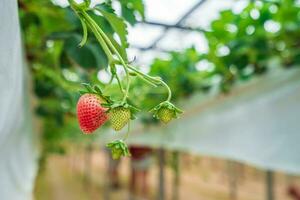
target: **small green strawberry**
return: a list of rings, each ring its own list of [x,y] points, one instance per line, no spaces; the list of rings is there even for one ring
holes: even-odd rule
[[[120,107],[113,108],[109,110],[108,114],[111,125],[114,130],[117,131],[121,130],[129,121],[131,118],[131,112],[129,108],[126,108],[122,106],[118,106]]]
[[[174,117],[175,119],[176,113],[174,112],[175,111],[166,107],[162,107],[158,110],[157,115],[157,116],[162,122],[167,123],[173,119]]]
[[[151,110],[149,110],[155,114],[153,116],[161,121],[166,124],[172,120],[178,118],[178,114],[180,114],[183,112],[171,103],[168,101],[166,101],[161,103]]]
[[[130,152],[129,152],[127,144],[122,141],[124,140],[118,140],[111,142],[106,145],[111,151],[112,155],[112,158],[116,160],[116,159],[120,159],[123,156],[130,156]]]
[[[101,104],[105,107],[108,108],[107,115],[108,113],[109,120],[111,125],[114,130],[118,131],[122,129],[131,119],[135,119],[135,113],[139,111],[137,108],[127,103],[119,102],[109,102],[111,103]]]

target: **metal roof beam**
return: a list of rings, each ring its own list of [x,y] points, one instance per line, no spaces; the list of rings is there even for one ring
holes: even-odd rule
[[[139,23],[148,25],[155,26],[163,27],[169,29],[173,29],[171,28],[178,29],[188,31],[205,32],[205,30],[200,28],[196,28],[192,27],[179,25],[175,24],[167,24],[158,22],[150,21],[143,21],[139,22]]]
[[[179,26],[182,25],[182,24],[186,19],[187,18],[197,9],[207,1],[205,0],[201,0],[194,5],[194,6],[187,10],[183,16],[179,19],[175,25],[175,26]],[[171,27],[165,27],[165,29],[164,33],[161,34],[149,47],[145,48],[145,50],[149,49],[153,49],[157,44],[159,42],[163,39],[167,32],[167,30]]]

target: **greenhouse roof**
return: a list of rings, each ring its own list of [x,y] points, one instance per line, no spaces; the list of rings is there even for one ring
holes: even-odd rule
[[[152,61],[153,58],[159,56],[163,56],[163,52],[168,51],[181,50],[193,46],[200,52],[206,52],[208,47],[205,39],[201,30],[209,30],[209,24],[212,20],[217,18],[220,10],[231,8],[236,12],[241,11],[246,5],[248,1],[244,0],[239,1],[229,0],[225,1],[213,0],[172,1],[171,5],[169,0],[159,1],[161,0],[145,0],[146,14],[146,22],[138,24],[134,27],[130,27],[129,32],[129,42],[132,44],[129,52],[132,57],[136,55],[138,63],[147,64]]]
[[[217,18],[220,10],[231,8],[237,13],[243,9],[247,4],[248,0],[238,0],[240,1],[230,0],[223,1],[217,0],[198,0],[180,1],[158,0],[144,0],[145,6],[145,22],[142,21],[134,26],[129,26],[128,31],[128,40],[131,45],[129,49],[129,57],[136,58],[136,64],[147,65],[156,57],[164,56],[164,52],[168,51],[181,50],[193,46],[200,52],[206,52],[208,47],[205,39],[201,30],[205,30],[209,29],[209,24],[212,20]],[[62,6],[68,6],[67,0],[51,0],[54,2]],[[92,0],[92,5],[100,2],[96,0]]]

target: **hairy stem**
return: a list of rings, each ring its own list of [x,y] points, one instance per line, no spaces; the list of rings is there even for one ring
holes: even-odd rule
[[[170,101],[172,97],[172,93],[170,88],[165,82],[161,80],[161,83],[166,87],[168,92],[168,96],[166,101]]]
[[[128,68],[133,71],[145,78],[147,80],[154,83],[155,84],[161,84],[166,87],[166,88],[168,92],[168,96],[166,101],[170,101],[172,97],[172,93],[170,88],[169,87],[162,79],[154,77],[151,76],[141,72],[132,66],[128,65]]]
[[[99,32],[98,34],[97,27],[90,21],[89,17],[86,12],[81,12],[82,16],[85,20],[94,34],[96,38],[100,44],[108,58],[109,62],[112,62],[113,60],[113,55],[109,48],[102,37],[101,36]]]
[[[120,61],[125,71],[127,80],[127,84],[126,89],[122,102],[124,103],[126,100],[128,96],[130,85],[130,77],[129,72],[127,68],[128,67],[126,63],[123,58],[115,47],[110,40],[102,30],[90,16],[88,16],[86,12],[84,12],[86,17],[87,17],[90,22],[94,24],[95,27],[105,41],[108,46],[109,46],[111,50],[112,48],[113,54],[114,52]]]
[[[116,76],[116,78],[121,91],[124,93],[124,89],[123,88],[122,83],[117,73],[115,74]]]
[[[110,49],[107,44],[106,40],[103,37],[99,30],[99,27],[93,20],[86,12],[82,12],[82,14],[85,19],[88,23],[88,24],[92,30],[95,36],[104,50],[109,59],[110,64],[112,61],[113,63],[113,55]],[[122,84],[118,75],[116,73],[116,78],[120,89],[124,96],[124,99],[127,95],[128,97],[128,93],[124,93],[124,90]]]

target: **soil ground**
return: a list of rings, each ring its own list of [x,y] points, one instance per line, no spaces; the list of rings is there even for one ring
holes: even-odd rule
[[[62,156],[58,155],[51,155],[48,159],[45,169],[39,175],[36,181],[35,196],[35,200],[127,200],[131,199],[138,200],[157,199],[158,181],[158,165],[154,162],[149,175],[150,195],[143,198],[138,195],[134,196],[129,194],[128,186],[129,178],[129,159],[123,159],[120,165],[120,179],[121,187],[118,189],[112,189],[108,187],[109,178],[107,174],[107,157],[104,151],[98,151],[94,150],[90,154],[75,152]],[[178,200],[266,200],[265,186],[265,172],[252,167],[232,162],[212,158],[195,156],[186,154],[181,154],[180,165],[180,183],[178,192],[179,196]],[[293,200],[287,196],[286,188],[291,184],[300,186],[299,178],[285,175],[280,173],[275,173],[275,200]],[[171,167],[168,164],[165,168],[166,178],[166,199],[171,200],[175,191],[172,186],[174,174]]]

